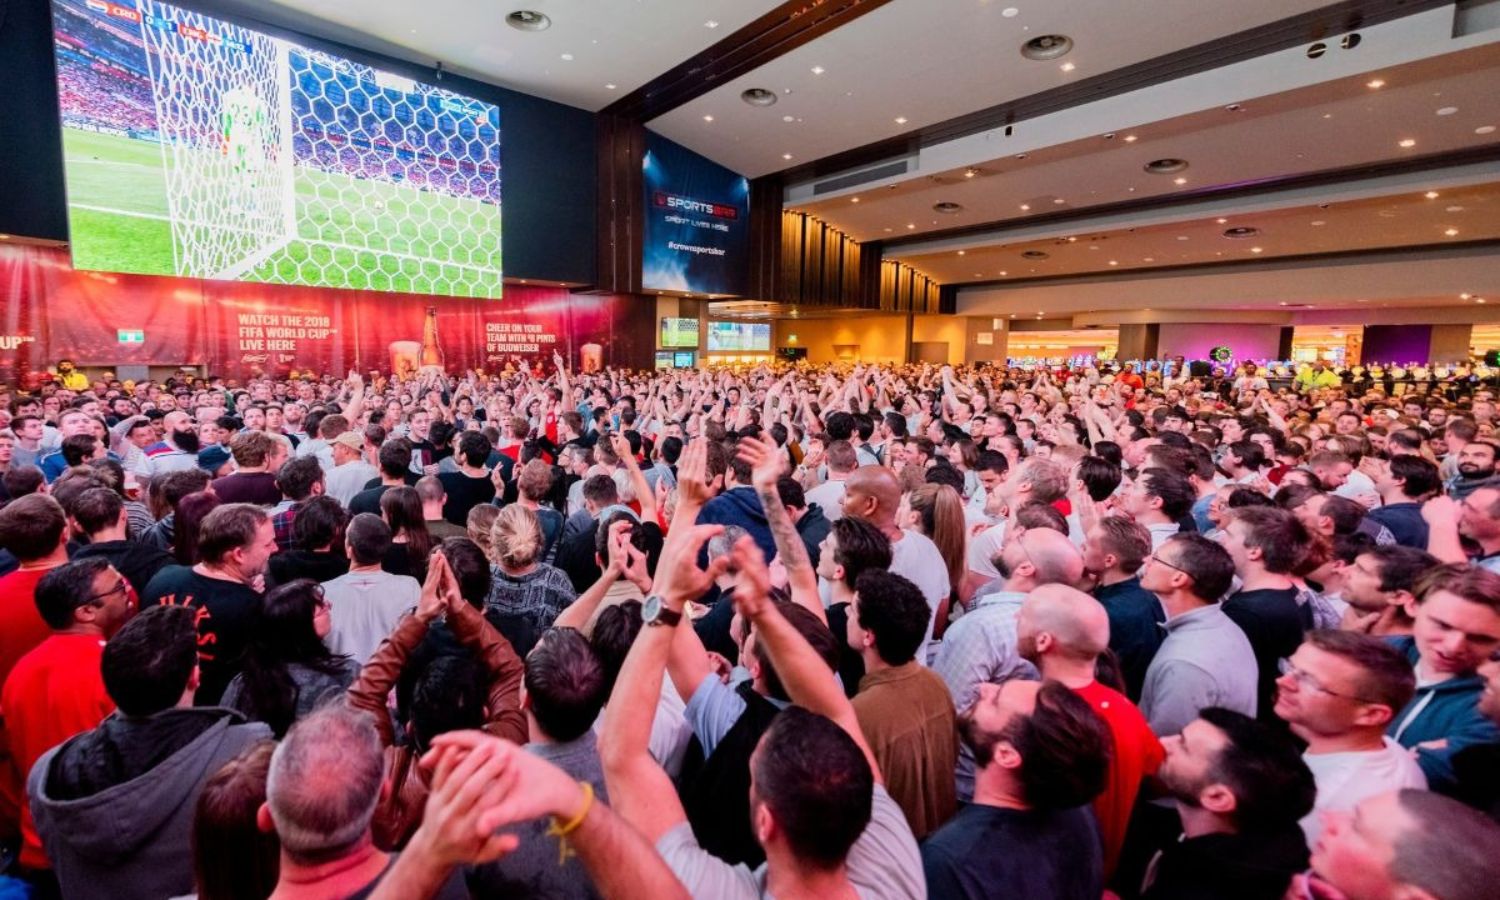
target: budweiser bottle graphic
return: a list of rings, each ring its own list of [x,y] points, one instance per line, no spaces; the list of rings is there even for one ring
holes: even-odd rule
[[[436,306],[426,308],[420,356],[421,366],[426,367],[431,366],[439,368],[443,368],[444,360],[438,337],[437,312]]]

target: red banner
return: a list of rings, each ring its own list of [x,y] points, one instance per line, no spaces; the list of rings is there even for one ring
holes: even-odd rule
[[[530,364],[557,351],[576,369],[616,363],[610,354],[617,322],[635,303],[649,304],[650,300],[614,295],[575,295],[562,288],[507,285],[502,301],[75,271],[65,250],[11,243],[0,247],[0,382],[24,384],[63,357],[87,368],[129,365],[193,365],[236,380],[262,374],[388,372],[400,365],[421,365],[424,331],[435,323],[442,363],[447,370],[498,369],[508,363]]]

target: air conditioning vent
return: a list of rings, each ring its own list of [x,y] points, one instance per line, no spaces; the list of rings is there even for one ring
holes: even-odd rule
[[[905,174],[909,171],[909,160],[903,159],[897,161],[846,175],[839,176],[817,183],[813,187],[814,196],[843,190],[871,182]]]

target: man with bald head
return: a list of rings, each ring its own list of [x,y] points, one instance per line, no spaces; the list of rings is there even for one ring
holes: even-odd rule
[[[931,614],[922,642],[916,653],[916,660],[925,665],[929,662],[929,645],[937,610],[948,599],[951,588],[944,560],[936,546],[928,537],[917,532],[904,530],[897,525],[897,514],[902,495],[901,487],[893,471],[883,466],[865,466],[855,470],[848,478],[842,505],[842,515],[864,519],[879,528],[891,540],[892,560],[889,571],[902,576],[917,586],[927,603]]]
[[[144,452],[149,461],[152,478],[171,472],[197,469],[199,438],[192,419],[186,412],[175,410],[164,415],[163,422],[165,430],[162,441],[146,448]]]
[[[1109,619],[1105,608],[1095,598],[1069,586],[1051,583],[1029,593],[1016,618],[1018,653],[1038,668],[1043,679],[1059,681],[1087,701],[1109,728],[1114,744],[1104,791],[1093,802],[1100,828],[1106,880],[1112,876],[1123,845],[1131,813],[1144,778],[1154,775],[1164,757],[1164,750],[1139,709],[1127,697],[1095,680],[1096,661],[1109,645]]]
[[[1046,584],[1076,584],[1082,573],[1082,559],[1066,536],[1049,529],[1031,529],[1017,534],[1013,532],[997,561],[1003,577],[1002,588],[977,599],[975,607],[950,627],[934,658],[933,669],[948,686],[957,710],[966,710],[974,703],[982,684],[1034,677],[1035,671],[1017,652],[1016,618],[1028,593]],[[959,799],[969,801],[973,788],[974,759],[966,747],[961,747],[957,778]]]

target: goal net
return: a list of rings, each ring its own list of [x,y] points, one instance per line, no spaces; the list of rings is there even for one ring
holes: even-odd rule
[[[165,171],[175,268],[183,276],[234,280],[243,276],[296,237],[296,223],[287,46],[284,42],[152,0],[140,3],[147,57],[156,87],[154,94]]]

